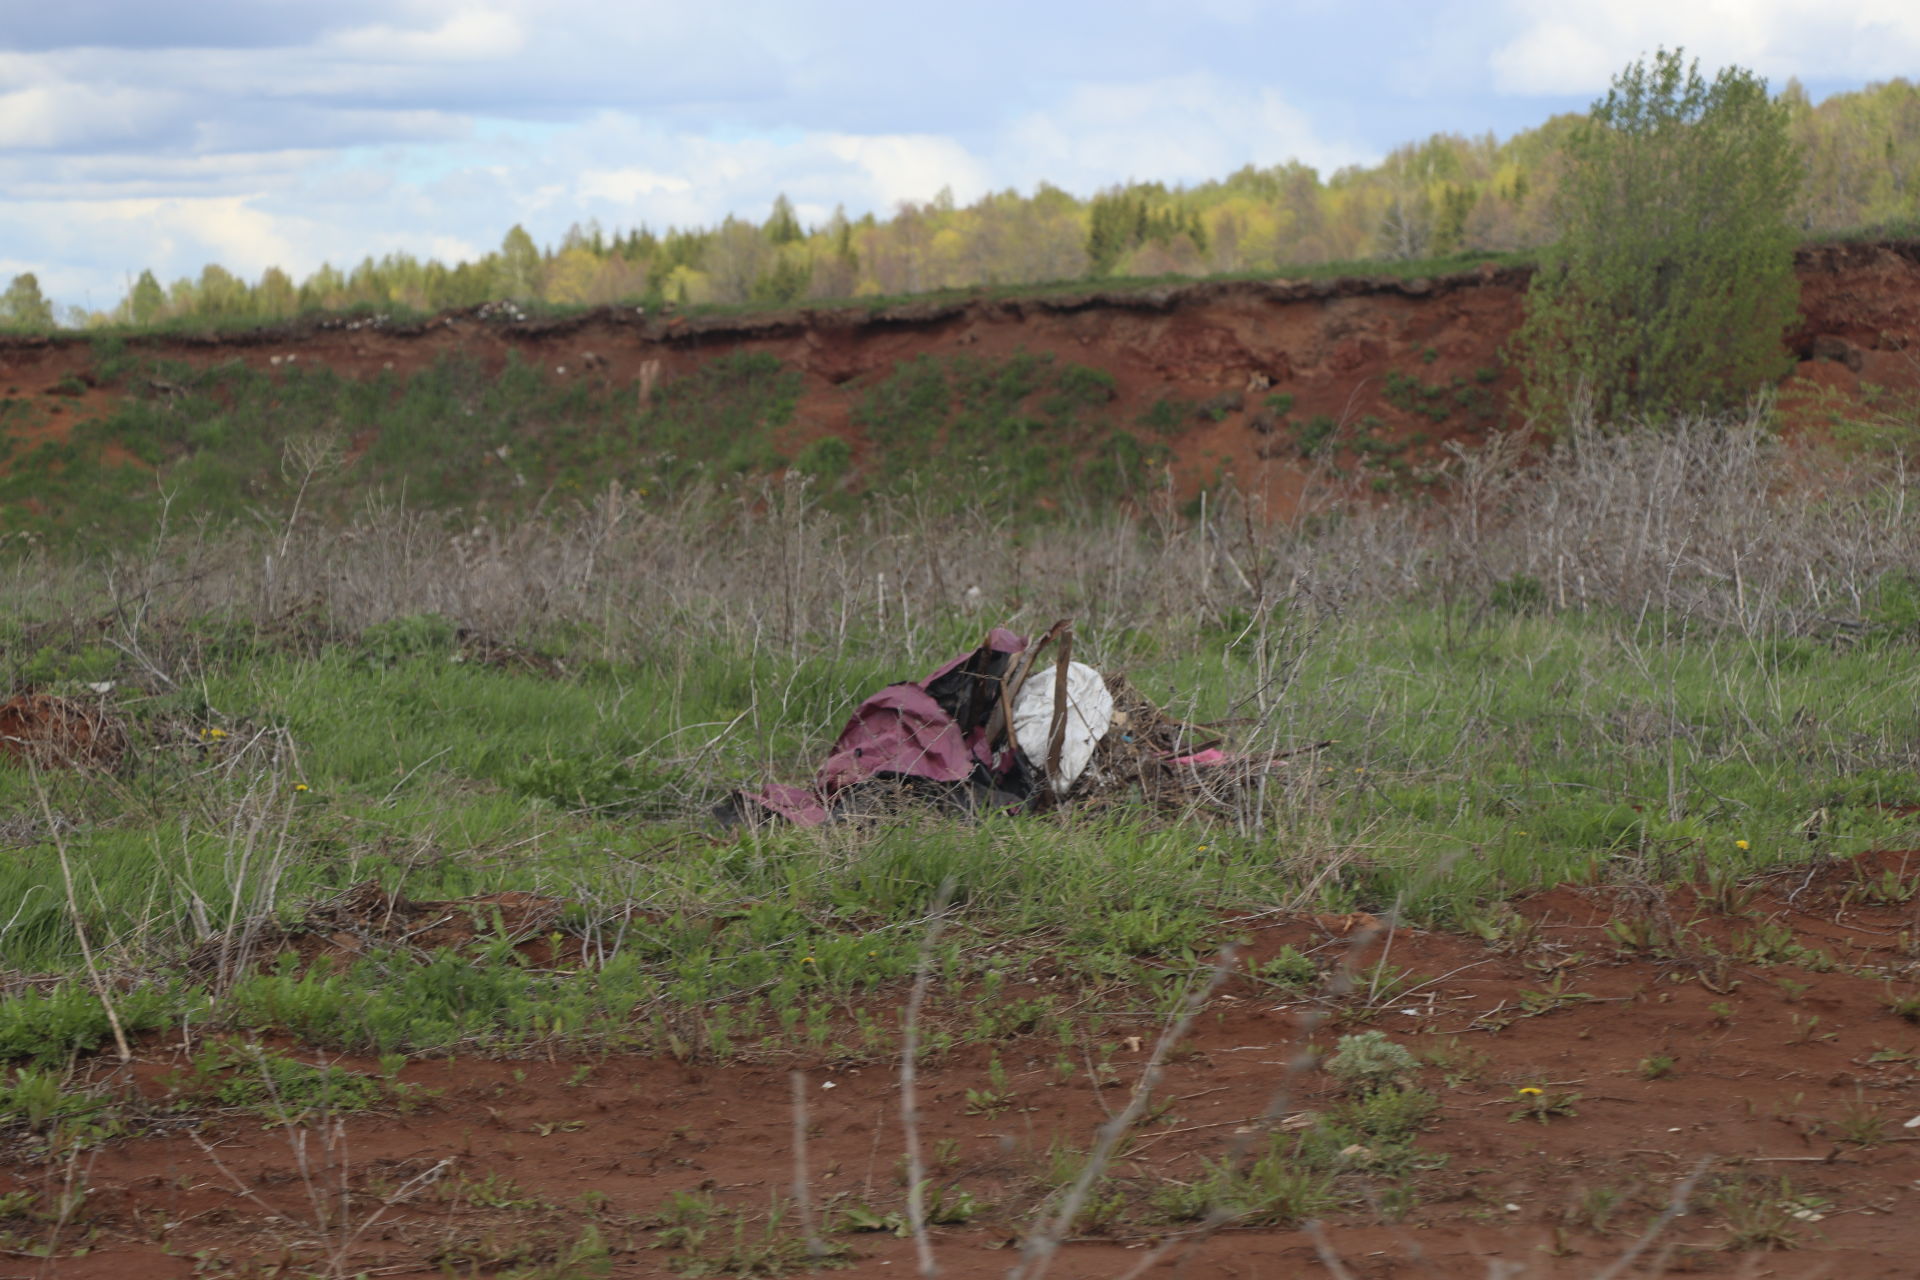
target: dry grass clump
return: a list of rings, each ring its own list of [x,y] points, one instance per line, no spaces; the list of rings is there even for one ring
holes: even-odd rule
[[[1102,510],[1015,531],[1004,515],[979,509],[954,517],[912,499],[876,500],[856,519],[822,512],[799,478],[770,483],[752,500],[724,500],[705,490],[667,501],[614,488],[568,511],[450,529],[443,517],[374,502],[343,527],[290,517],[285,527],[215,536],[175,532],[102,566],[29,553],[0,571],[17,617],[43,621],[110,615],[124,634],[167,620],[221,616],[269,629],[295,619],[348,632],[400,616],[436,612],[484,636],[584,635],[623,655],[657,646],[724,644],[797,656],[877,641],[910,662],[940,653],[955,615],[1018,621],[1070,612],[1091,648],[1124,654],[1127,633],[1244,617],[1283,601],[1335,612],[1351,603],[1419,597],[1440,601],[1467,622],[1491,608],[1657,610],[1754,634],[1822,634],[1853,625],[1883,574],[1920,564],[1920,526],[1906,514],[1911,481],[1897,459],[1849,456],[1784,443],[1754,420],[1685,419],[1659,429],[1576,429],[1542,450],[1511,434],[1454,454],[1437,503],[1334,497],[1281,521],[1230,492],[1214,496],[1201,519]]]

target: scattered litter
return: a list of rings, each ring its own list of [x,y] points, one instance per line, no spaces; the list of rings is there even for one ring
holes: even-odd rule
[[[1098,671],[1082,662],[1068,662],[1054,680],[1028,680],[1015,701],[1012,716],[1016,743],[1029,760],[1046,760],[1055,765],[1051,771],[1054,794],[1064,797],[1090,764],[1097,744],[1110,730],[1114,709],[1113,699]]]
[[[1062,619],[1035,643],[1005,628],[993,628],[980,646],[955,658],[920,681],[891,684],[860,702],[809,786],[775,784],[735,793],[714,812],[726,824],[782,819],[804,826],[885,813],[901,799],[918,800],[968,814],[1074,802],[1083,805],[1130,803],[1180,808],[1227,803],[1241,787],[1286,764],[1286,752],[1256,757],[1230,753],[1220,738],[1169,716],[1124,680],[1072,659],[1072,622]]]
[[[1920,1115],[1917,1115],[1904,1122],[1903,1127],[1909,1129],[1920,1128]]]
[[[832,1089],[837,1087],[836,1082],[828,1080],[822,1083],[822,1089]]]
[[[1504,1206],[1505,1211],[1510,1212],[1521,1212],[1521,1206],[1515,1203],[1508,1202]]]

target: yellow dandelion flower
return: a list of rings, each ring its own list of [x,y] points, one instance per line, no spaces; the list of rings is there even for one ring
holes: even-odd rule
[[[1744,852],[1750,848],[1749,842],[1745,839],[1735,840],[1735,847]]]
[[[801,963],[806,964],[812,964],[816,962],[812,956],[802,958]]]
[[[304,783],[296,783],[292,789],[297,793],[304,793],[310,790],[309,786]]]
[[[1543,1090],[1538,1087],[1529,1086],[1518,1089],[1518,1093],[1523,1096],[1537,1096],[1542,1094]]]

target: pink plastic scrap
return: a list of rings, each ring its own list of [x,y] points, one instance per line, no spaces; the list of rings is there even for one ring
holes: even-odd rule
[[[1232,758],[1215,746],[1193,754],[1173,757],[1169,763],[1176,765],[1202,768],[1219,767],[1233,762]]]
[[[1013,656],[1027,649],[1027,639],[1003,628],[993,628],[983,645],[958,656],[921,681],[890,685],[866,699],[856,709],[810,787],[770,785],[757,792],[742,793],[739,799],[802,826],[818,826],[830,820],[832,798],[853,784],[879,776],[904,777],[958,785],[973,776],[977,766],[992,778],[1004,778],[1016,765],[1010,749],[994,754],[986,740],[985,723],[989,707],[977,705],[971,690],[963,692],[963,715],[970,723],[964,726],[928,690],[944,677],[985,668],[999,655]]]

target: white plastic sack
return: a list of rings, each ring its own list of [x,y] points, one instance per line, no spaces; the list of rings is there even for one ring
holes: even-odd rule
[[[1100,672],[1082,663],[1070,662],[1067,674],[1067,713],[1058,774],[1054,780],[1055,794],[1064,795],[1089,765],[1096,744],[1106,735],[1112,723],[1113,703]],[[1030,674],[1013,705],[1012,719],[1015,741],[1035,770],[1045,771],[1053,713],[1057,667],[1048,663]]]

